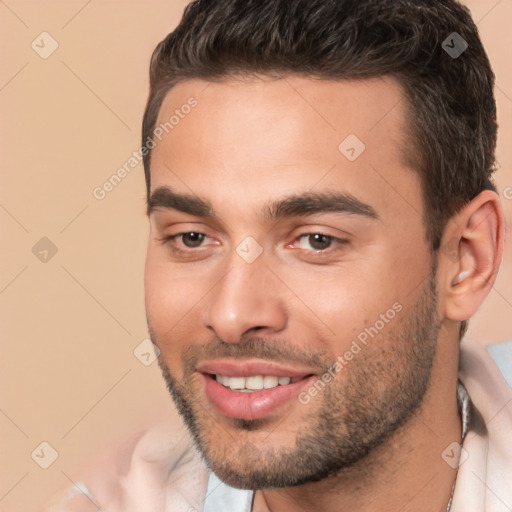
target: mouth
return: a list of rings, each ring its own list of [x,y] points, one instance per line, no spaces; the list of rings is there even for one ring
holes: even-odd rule
[[[278,386],[285,386],[298,381],[301,380],[301,377],[283,377],[258,375],[245,377],[231,377],[217,374],[214,377],[220,384],[234,391],[251,393],[265,389],[272,389]]]
[[[256,361],[217,360],[203,363],[198,365],[197,369],[203,379],[204,389],[207,399],[217,412],[226,417],[250,420],[255,419],[262,419],[273,415],[277,415],[287,406],[293,405],[294,400],[298,404],[297,396],[304,387],[315,379],[315,375],[311,368],[294,368],[275,363]]]

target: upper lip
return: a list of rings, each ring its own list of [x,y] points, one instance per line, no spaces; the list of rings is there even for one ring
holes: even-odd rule
[[[273,362],[252,359],[246,360],[224,359],[218,359],[216,360],[204,361],[198,364],[196,368],[198,372],[232,377],[245,377],[261,375],[266,376],[286,377],[295,378],[305,377],[315,373],[313,369],[305,367],[295,367]]]

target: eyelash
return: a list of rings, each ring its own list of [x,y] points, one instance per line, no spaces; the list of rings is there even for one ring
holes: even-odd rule
[[[175,240],[179,238],[192,233],[195,234],[200,235],[206,238],[212,238],[204,233],[193,231],[184,232],[178,233],[174,235],[166,236],[158,239],[162,244],[170,246],[171,250],[173,254],[182,255],[190,255],[197,252],[202,249],[204,250],[202,245],[197,248],[191,248],[183,249],[179,247],[175,244]]]
[[[332,244],[335,244],[339,246],[343,246],[349,244],[348,240],[338,238],[331,235],[326,235],[325,233],[317,232],[311,232],[307,233],[304,233],[296,237],[292,243],[287,245],[288,248],[293,244],[300,241],[300,240],[305,238],[317,236],[321,236],[329,240],[331,244],[328,248],[324,249],[314,249],[307,251],[316,254],[325,254],[333,251],[337,249],[332,248]]]
[[[189,248],[183,249],[177,246],[175,241],[180,238],[186,235],[193,234],[200,235],[205,238],[212,238],[204,233],[193,231],[186,232],[183,232],[160,238],[159,240],[162,244],[170,246],[174,255],[191,255],[196,254],[200,251],[205,249],[203,245],[201,245],[196,248]],[[349,244],[348,240],[339,238],[319,232],[309,232],[298,235],[291,243],[286,245],[286,248],[292,248],[291,246],[303,239],[309,237],[318,236],[322,236],[328,239],[331,243],[342,247]],[[323,255],[335,251],[331,246],[325,249],[312,250],[300,249],[315,255]]]

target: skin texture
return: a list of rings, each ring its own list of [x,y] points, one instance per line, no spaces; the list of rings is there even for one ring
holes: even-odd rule
[[[455,473],[439,456],[450,443],[461,439],[461,425],[456,402],[458,355],[458,322],[471,316],[486,296],[497,272],[502,250],[503,224],[499,201],[493,192],[483,192],[447,224],[440,254],[432,254],[425,238],[421,187],[418,175],[403,162],[405,98],[399,85],[390,78],[333,82],[290,76],[283,79],[254,78],[211,83],[198,80],[183,82],[168,92],[157,125],[193,96],[199,104],[152,150],[151,191],[162,187],[210,202],[214,216],[194,215],[160,207],[151,211],[146,273],[146,308],[151,337],[160,350],[160,364],[169,387],[211,468],[232,485],[257,489],[253,511],[348,510],[446,510]],[[217,357],[279,361],[321,376],[337,357],[346,353],[359,334],[374,324],[396,303],[402,308],[314,399],[305,404],[295,399],[265,418],[254,421],[225,417],[207,399],[197,363]],[[370,206],[378,218],[333,211],[270,219],[263,214],[268,203],[301,193],[347,193]],[[350,134],[356,134],[367,148],[355,161],[349,161],[337,147]],[[263,252],[250,264],[236,250],[248,235],[256,240]],[[323,251],[311,243],[310,232],[332,237]],[[175,236],[189,232],[206,234],[197,247],[184,245],[195,238]]]

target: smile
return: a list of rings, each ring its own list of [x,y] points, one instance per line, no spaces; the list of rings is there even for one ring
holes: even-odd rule
[[[285,386],[296,381],[300,380],[300,377],[290,378],[292,377],[264,376],[260,375],[244,377],[231,377],[223,375],[215,375],[216,381],[234,391],[245,392],[252,392],[264,389],[271,389],[280,386]]]
[[[206,361],[199,364],[196,369],[202,377],[206,399],[213,408],[224,417],[244,419],[261,419],[281,414],[285,407],[289,408],[300,404],[297,398],[302,389],[315,379],[315,369],[308,367],[300,367],[253,359],[242,361],[230,358],[220,360]]]

